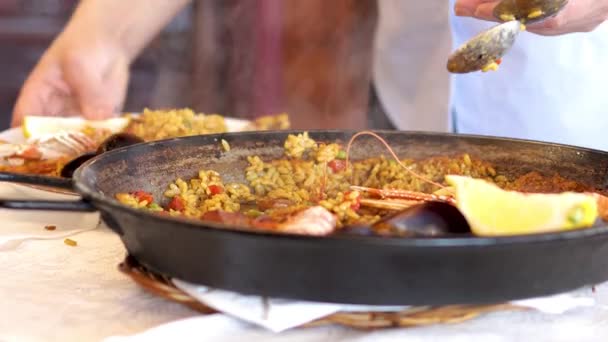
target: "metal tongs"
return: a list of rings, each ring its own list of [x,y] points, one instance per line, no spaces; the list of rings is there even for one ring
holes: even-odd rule
[[[525,29],[525,25],[535,23],[557,15],[567,4],[569,0],[503,0],[494,8],[493,15],[502,23],[482,32],[461,46],[448,58],[447,68],[450,73],[468,73],[478,71],[484,71],[496,70],[502,58],[512,47],[519,33]]]

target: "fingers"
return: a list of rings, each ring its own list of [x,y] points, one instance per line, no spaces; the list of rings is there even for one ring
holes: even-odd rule
[[[68,58],[64,65],[66,81],[69,83],[77,99],[81,114],[86,118],[96,120],[116,116],[121,108],[126,92],[126,86],[128,82],[128,68],[127,63],[112,63],[107,69],[97,65],[92,69],[88,61],[82,59],[80,55],[73,58]],[[98,71],[106,69],[105,73]]]
[[[39,98],[35,97],[31,91],[24,86],[20,94],[13,110],[12,118],[11,123],[11,127],[16,127],[21,125],[24,117],[27,115],[33,115],[30,113],[42,113],[44,107],[41,102]]]
[[[11,125],[13,127],[21,125],[23,118],[28,115],[43,115],[48,112],[49,108],[45,104],[51,92],[49,88],[44,86],[43,81],[42,81],[49,72],[49,65],[42,62],[40,62],[32,71],[24,83],[20,90],[18,98],[13,109]]]
[[[113,111],[114,106],[109,98],[107,93],[104,95],[103,88],[102,79],[89,72],[81,66],[75,63],[70,66],[66,72],[66,80],[72,87],[74,94],[77,99],[79,108],[81,112],[80,114],[89,119],[98,119],[111,116]]]
[[[88,64],[72,60],[66,60],[62,63],[58,62],[54,63],[46,62],[38,65],[24,84],[14,107],[11,123],[13,127],[21,125],[25,116],[32,115],[67,116],[81,115],[89,119],[101,119],[114,116],[121,111],[126,94],[128,79],[128,62],[117,59],[115,63],[106,68],[96,63]],[[105,73],[99,71],[106,69]]]
[[[457,0],[454,7],[454,11],[457,16],[474,17],[479,19],[496,21],[492,14],[493,9],[499,1],[495,0]]]
[[[603,22],[606,18],[601,16],[602,11],[589,11],[590,5],[582,1],[571,1],[558,15],[547,19],[539,23],[528,25],[527,30],[540,35],[549,36],[553,36],[576,32],[590,32]]]
[[[497,0],[458,0],[455,4],[455,15],[465,17],[470,17],[482,20],[499,22],[499,20],[493,16],[494,7],[501,1]],[[561,25],[563,14],[560,16],[548,19],[541,23],[528,25],[526,30],[541,35],[558,35],[563,33],[559,29]]]
[[[571,0],[561,12],[556,16],[535,24],[527,25],[527,31],[541,35],[549,36],[562,35],[577,32],[591,32],[608,19],[608,1],[588,0],[579,0],[575,1]],[[466,16],[484,20],[498,21],[493,15],[494,8],[499,1],[493,0],[457,0],[455,4],[455,14],[459,16]]]
[[[549,36],[553,36],[560,35],[566,33],[563,29],[562,31],[561,18],[555,17],[556,18],[551,18],[539,23],[527,25],[526,30],[533,33],[540,35]]]
[[[483,20],[494,21],[498,22],[499,20],[494,16],[493,12],[495,7],[498,3],[500,1],[491,1],[479,5],[476,9],[474,14],[473,17]]]
[[[76,115],[77,112],[75,103],[71,98],[65,84],[60,81],[49,78],[45,78],[45,70],[35,69],[30,78],[24,83],[14,107],[11,124],[13,127],[21,125],[25,116],[32,115],[48,115],[52,116],[61,115]]]

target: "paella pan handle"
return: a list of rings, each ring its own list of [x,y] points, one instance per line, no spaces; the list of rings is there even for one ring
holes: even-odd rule
[[[97,210],[91,204],[84,200],[68,201],[54,201],[32,200],[22,200],[0,199],[0,208],[5,208],[23,210],[36,210],[67,211],[92,212]],[[0,182],[8,182],[41,186],[52,187],[67,190],[72,190],[73,188],[71,179],[43,176],[18,174],[14,173],[0,172]]]
[[[73,190],[73,184],[71,179],[65,178],[54,177],[22,174],[5,172],[0,172],[0,182],[8,182],[25,184],[43,186],[57,188],[67,190]]]
[[[51,201],[29,200],[4,200],[0,199],[0,208],[23,210],[33,210],[56,211],[64,211],[87,212],[93,212],[98,211],[92,205],[84,201]]]

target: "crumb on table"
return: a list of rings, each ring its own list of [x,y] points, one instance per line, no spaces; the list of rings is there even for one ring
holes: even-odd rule
[[[74,240],[68,238],[64,240],[64,242],[66,245],[74,247],[77,246],[77,242]]]
[[[47,230],[51,231],[56,230],[56,226],[54,225],[47,225],[43,228],[46,230]]]

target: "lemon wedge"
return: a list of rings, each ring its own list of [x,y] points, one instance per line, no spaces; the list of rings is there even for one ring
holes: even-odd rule
[[[463,176],[447,175],[446,180],[455,190],[457,206],[468,222],[474,234],[482,236],[498,236],[543,233],[585,228],[593,225],[598,217],[597,199],[594,195],[569,192],[557,194],[529,194],[513,191],[506,191],[487,181]]]
[[[87,120],[81,117],[61,117],[39,116],[25,116],[22,127],[24,137],[34,139],[46,135],[66,131],[70,132],[81,131],[87,128],[100,129],[105,129],[115,133],[119,132],[125,129],[128,124],[130,119],[127,117],[120,117],[101,120]]]

